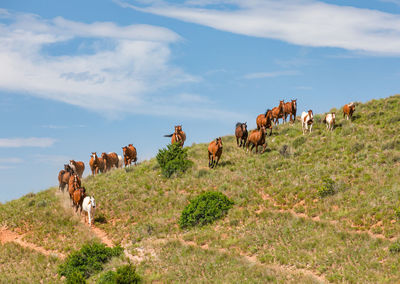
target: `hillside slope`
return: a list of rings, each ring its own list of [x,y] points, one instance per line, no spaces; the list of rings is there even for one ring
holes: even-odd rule
[[[389,98],[357,105],[353,122],[342,120],[339,110],[336,128],[331,133],[326,130],[318,115],[311,135],[302,135],[300,124],[279,126],[267,140],[267,151],[261,155],[250,154],[237,147],[233,136],[223,137],[224,148],[220,164],[214,171],[207,168],[207,144],[191,145],[188,154],[195,165],[184,175],[170,179],[162,177],[157,162],[153,159],[137,166],[87,178],[84,182],[87,192],[95,194],[98,205],[97,215],[101,215],[107,222],[95,225],[102,230],[116,243],[122,243],[132,255],[138,255],[138,270],[145,280],[157,280],[169,282],[262,282],[266,280],[282,282],[400,282],[399,256],[389,250],[399,237],[400,179],[400,94]],[[83,225],[65,205],[66,198],[52,189],[0,205],[0,225],[24,235],[25,240],[47,249],[67,253],[96,237],[93,232]],[[186,231],[179,228],[176,222],[188,201],[205,190],[220,190],[236,203],[224,219],[207,226]],[[333,194],[322,197],[320,193],[327,179],[332,181]],[[0,275],[12,275],[7,268],[0,268]],[[55,267],[60,259],[49,261],[48,267]],[[1,251],[8,249],[8,245],[1,245]],[[5,262],[3,252],[0,261]]]

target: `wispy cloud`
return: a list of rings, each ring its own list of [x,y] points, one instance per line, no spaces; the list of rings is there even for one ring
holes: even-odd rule
[[[108,115],[118,115],[122,112],[137,113],[146,110],[154,93],[186,83],[199,81],[199,77],[185,73],[182,69],[171,64],[171,45],[182,41],[181,37],[171,30],[161,27],[146,25],[119,26],[110,22],[83,23],[69,20],[59,17],[52,19],[44,19],[36,15],[20,13],[16,14],[3,9],[0,13],[7,18],[4,22],[0,16],[0,90],[29,94],[34,96],[63,102],[99,112]],[[55,55],[50,52],[55,44],[66,44],[75,42],[87,48],[83,54],[78,48],[63,55]]]
[[[54,129],[60,129],[77,128],[84,128],[87,126],[83,125],[74,125],[70,126],[62,125],[54,125],[50,124],[48,125],[41,125],[41,128]]]
[[[314,89],[310,86],[298,86],[296,87],[295,88],[295,89],[300,90],[310,90]]]
[[[379,0],[382,2],[392,3],[398,5],[400,5],[400,0]]]
[[[22,163],[23,161],[22,159],[13,157],[9,157],[11,158],[0,158],[0,169],[6,170],[7,169],[12,169],[16,168],[16,165]]]
[[[69,163],[69,157],[61,155],[48,155],[38,154],[34,156],[34,161],[39,162],[37,163],[42,163],[56,165],[61,165],[61,166],[66,163]]]
[[[336,5],[314,0],[284,0],[280,1],[270,0],[250,0],[246,1],[236,0],[197,0],[178,5],[171,1],[156,1],[146,7],[119,2],[122,7],[128,7],[136,10],[173,18],[188,22],[195,23],[211,27],[216,29],[244,35],[282,40],[297,45],[315,47],[334,47],[348,50],[400,56],[400,15],[382,12],[375,10]]]
[[[9,148],[30,147],[39,147],[43,148],[50,147],[56,142],[56,140],[52,138],[43,138],[31,137],[29,138],[0,138],[0,147],[3,148]]]
[[[246,74],[244,77],[246,79],[256,79],[269,78],[273,78],[283,76],[290,76],[297,75],[301,74],[297,71],[289,70],[288,71],[284,71],[268,72],[262,72]]]

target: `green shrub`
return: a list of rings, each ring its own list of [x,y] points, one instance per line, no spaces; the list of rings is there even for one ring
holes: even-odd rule
[[[130,284],[139,283],[141,282],[141,278],[137,273],[135,267],[130,264],[129,265],[125,265],[118,268],[116,272],[112,271],[109,271],[103,274],[97,282],[99,284]]]
[[[90,244],[86,244],[78,251],[74,252],[68,256],[64,263],[59,266],[59,274],[66,277],[68,282],[72,279],[76,279],[77,278],[79,273],[82,277],[87,278],[93,274],[102,270],[104,268],[101,266],[114,256],[119,256],[124,250],[120,247],[110,248],[105,246],[104,244],[94,243]]]
[[[201,194],[190,202],[185,208],[182,213],[180,219],[179,224],[181,228],[185,228],[192,227],[197,225],[201,226],[212,222],[217,219],[219,219],[226,215],[227,211],[231,208],[234,203],[224,195],[219,192],[214,192],[205,192]]]
[[[331,195],[333,195],[335,192],[335,184],[333,180],[330,178],[326,177],[324,178],[323,179],[323,183],[318,189],[318,195],[321,197],[325,197]]]
[[[72,270],[69,276],[66,281],[67,284],[85,284],[86,282],[85,278],[84,277],[80,271],[76,270]]]
[[[187,169],[191,167],[192,163],[187,157],[187,149],[181,148],[178,142],[173,144],[167,145],[167,149],[160,149],[156,157],[157,161],[161,168],[162,174],[166,177],[171,177],[175,173],[179,174],[180,173],[184,173]]]

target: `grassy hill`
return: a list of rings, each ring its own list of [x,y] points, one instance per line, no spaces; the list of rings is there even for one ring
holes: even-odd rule
[[[284,282],[305,283],[332,282],[371,283],[400,281],[400,258],[395,249],[400,232],[400,94],[392,97],[357,105],[353,121],[344,121],[338,109],[336,128],[329,133],[321,122],[323,115],[317,115],[312,134],[302,136],[300,124],[279,126],[267,140],[267,151],[260,155],[250,154],[236,147],[234,136],[223,137],[224,148],[220,164],[215,170],[208,169],[207,144],[200,144],[189,146],[188,155],[195,165],[182,176],[167,179],[163,177],[155,158],[137,166],[87,178],[84,183],[88,192],[95,195],[98,207],[97,213],[105,222],[95,224],[116,244],[122,244],[137,260],[137,269],[145,281],[178,282]],[[12,243],[0,245],[0,283],[12,280],[43,279],[47,282],[57,282],[57,267],[61,261],[60,255],[68,253],[97,238],[70,210],[67,198],[53,188],[36,194],[31,194],[0,206],[0,225],[23,236],[22,240],[61,254],[42,255]],[[191,199],[207,190],[221,191],[236,203],[224,219],[200,228],[181,230],[177,224],[181,212]],[[106,271],[127,261],[123,256],[108,264]],[[24,268],[30,266],[29,277],[24,275]],[[88,279],[94,283],[99,275]]]

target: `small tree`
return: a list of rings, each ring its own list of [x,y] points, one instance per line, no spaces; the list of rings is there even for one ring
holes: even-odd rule
[[[187,149],[183,149],[177,142],[173,144],[167,145],[167,149],[160,149],[156,157],[157,160],[161,168],[162,173],[165,177],[169,178],[175,173],[179,174],[180,173],[184,173],[187,169],[191,167],[192,163],[187,157]]]

